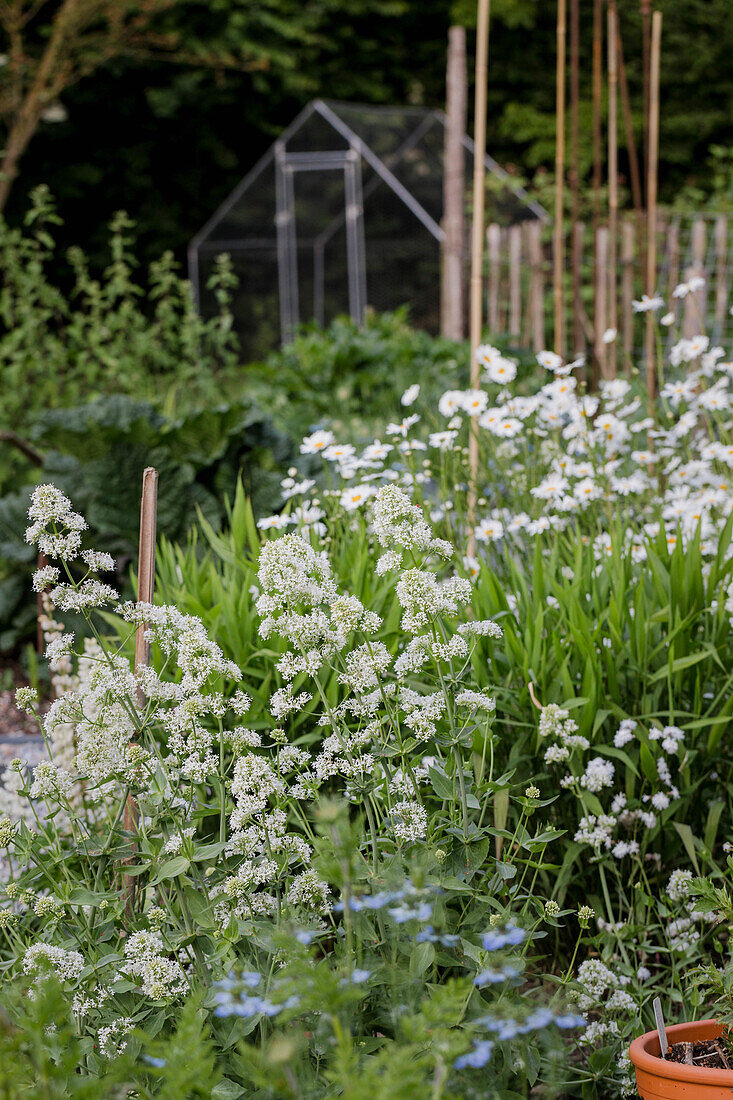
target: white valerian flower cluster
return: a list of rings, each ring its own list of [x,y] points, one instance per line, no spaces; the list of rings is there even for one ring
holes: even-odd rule
[[[60,558],[65,561],[72,560],[77,557],[81,547],[82,533],[88,525],[82,516],[73,511],[70,500],[53,485],[44,484],[36,487],[32,494],[28,515],[31,522],[25,533],[26,541],[37,546],[40,553],[50,558]],[[55,569],[53,579],[57,578],[59,571]]]
[[[80,952],[73,950],[68,950],[43,942],[38,942],[27,949],[24,955],[22,964],[24,973],[38,980],[42,979],[43,975],[51,971],[62,981],[72,983],[78,979],[85,965],[84,957]]]
[[[666,889],[667,896],[671,902],[677,903],[683,915],[672,917],[668,920],[665,929],[670,948],[673,952],[685,955],[690,953],[701,939],[702,933],[701,925],[714,922],[717,915],[713,912],[709,913],[698,910],[690,896],[693,879],[693,871],[677,868],[671,874]]]
[[[346,796],[360,802],[367,791],[383,812],[383,824],[398,843],[418,843],[426,837],[427,815],[419,792],[429,773],[418,758],[394,770],[380,761],[415,751],[457,721],[456,739],[478,711],[488,720],[496,708],[493,696],[460,681],[478,639],[501,636],[499,625],[486,619],[449,626],[471,600],[472,590],[469,580],[453,575],[439,577],[426,563],[453,555],[451,544],[436,539],[422,512],[401,488],[388,484],[374,491],[369,515],[374,536],[384,551],[377,568],[379,575],[397,574],[392,584],[403,630],[410,638],[396,657],[377,636],[383,621],[352,595],[342,593],[336,585],[327,555],[293,532],[263,544],[258,568],[260,633],[266,640],[276,633],[290,644],[276,666],[285,683],[271,694],[269,710],[278,721],[291,720],[309,707],[321,726],[332,728],[313,756],[301,752],[293,783],[285,779],[282,768],[258,771],[256,784],[242,761],[237,763],[232,791],[239,803],[233,827],[241,831],[246,813],[263,811],[269,799],[312,798],[321,785],[340,776]],[[324,669],[332,671],[345,696],[339,700],[326,698],[317,681]],[[311,678],[315,686],[295,691],[296,677]],[[420,691],[408,683],[412,674],[420,674]],[[424,689],[431,676],[436,690]]]
[[[157,932],[139,931],[129,936],[124,945],[125,962],[121,966],[122,972],[131,978],[139,980],[140,987],[145,996],[157,1001],[177,999],[185,995],[189,988],[187,978],[178,961],[167,957],[161,937]]]

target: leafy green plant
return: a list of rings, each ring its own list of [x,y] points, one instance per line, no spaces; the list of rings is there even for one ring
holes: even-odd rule
[[[23,230],[0,221],[0,261],[3,269],[0,290],[0,367],[3,379],[3,398],[0,421],[6,444],[0,469],[0,488],[9,485],[33,457],[33,448],[23,447],[27,433],[39,414],[50,409],[70,407],[107,394],[121,394],[152,403],[167,416],[183,415],[211,400],[220,400],[225,387],[235,397],[242,391],[236,384],[237,344],[232,331],[229,304],[233,281],[225,256],[218,262],[212,281],[220,312],[205,322],[196,313],[188,281],[182,278],[170,253],[151,265],[146,283],[136,281],[133,222],[122,212],[110,224],[110,263],[101,277],[93,275],[80,248],[68,251],[69,272],[60,277],[53,230],[60,222],[47,187],[34,190]]]

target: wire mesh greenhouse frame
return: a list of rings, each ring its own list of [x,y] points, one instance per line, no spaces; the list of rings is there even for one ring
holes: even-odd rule
[[[442,111],[413,107],[376,107],[315,99],[304,109],[189,243],[189,273],[201,313],[209,316],[217,306],[208,283],[218,255],[229,254],[238,282],[233,303],[234,322],[246,355],[255,358],[292,339],[300,323],[313,319],[321,326],[344,313],[360,324],[368,308],[381,312],[408,305],[411,324],[431,332],[439,330],[445,116]],[[488,219],[508,225],[527,219],[549,220],[547,214],[491,157],[486,156]],[[474,148],[470,138],[464,135],[465,206],[468,217]]]

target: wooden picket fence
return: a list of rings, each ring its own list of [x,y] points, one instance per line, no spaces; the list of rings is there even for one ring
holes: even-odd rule
[[[581,353],[591,354],[603,373],[615,373],[608,365],[609,355],[630,362],[638,361],[643,345],[643,324],[633,310],[632,301],[642,296],[644,261],[644,224],[632,217],[620,220],[616,254],[618,258],[615,274],[610,269],[609,257],[612,253],[607,225],[593,227],[579,221],[565,240],[565,347],[556,350],[571,356]],[[726,215],[700,217],[660,217],[657,236],[657,293],[668,302],[686,337],[705,332],[713,342],[729,346],[733,335],[733,320],[728,313],[733,240]],[[506,334],[536,351],[554,347],[552,299],[553,248],[550,231],[538,221],[532,220],[506,228],[493,223],[487,228],[486,325],[491,334]],[[707,285],[683,299],[671,299],[673,287],[695,275],[703,275]],[[612,349],[602,341],[612,315],[610,298],[616,293],[618,336]],[[572,257],[580,274],[577,293],[573,294]]]

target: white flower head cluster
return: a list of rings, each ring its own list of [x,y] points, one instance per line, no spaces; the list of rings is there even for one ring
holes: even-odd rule
[[[417,634],[429,626],[431,619],[439,615],[457,616],[460,606],[470,603],[472,591],[470,582],[466,578],[452,577],[440,581],[433,572],[417,569],[411,569],[404,572],[397,583],[396,590],[397,599],[403,609],[402,626],[408,633]]]
[[[125,962],[120,969],[130,977],[139,979],[141,989],[144,995],[156,1001],[167,1001],[183,997],[189,988],[186,976],[176,959],[169,959],[165,954],[162,940],[158,933],[144,930],[132,933],[125,942],[124,949]]]
[[[394,804],[392,808],[392,820],[396,839],[404,843],[413,843],[425,839],[427,831],[427,814],[423,806],[415,801],[405,800]]]
[[[615,771],[613,763],[598,756],[588,762],[584,773],[580,780],[580,786],[593,793],[597,793],[606,787],[612,787]]]
[[[397,550],[408,550],[422,554],[434,553],[446,558],[451,557],[454,551],[452,545],[444,540],[436,539],[431,528],[424,518],[421,509],[410,501],[409,497],[398,486],[391,484],[382,487],[376,495],[372,508],[372,521],[375,534],[380,546]]]
[[[39,552],[50,558],[60,558],[68,561],[77,557],[81,546],[82,533],[88,526],[81,515],[73,511],[70,500],[52,484],[41,484],[33,490],[28,515],[31,522],[25,533],[26,542],[37,545]]]
[[[678,901],[685,900],[689,895],[692,880],[693,876],[691,870],[675,869],[671,875],[666,890],[668,897],[673,901]]]
[[[41,978],[51,971],[62,981],[72,983],[77,981],[85,965],[84,956],[76,950],[69,951],[44,942],[39,942],[28,948],[24,955],[22,964],[24,973],[37,979]]]
[[[539,723],[539,733],[541,738],[552,738],[556,740],[548,748],[545,753],[545,763],[560,763],[569,759],[572,753],[576,750],[585,751],[590,747],[587,739],[576,732],[578,728],[577,723],[569,717],[569,712],[556,704],[548,704],[541,708]]]

